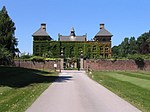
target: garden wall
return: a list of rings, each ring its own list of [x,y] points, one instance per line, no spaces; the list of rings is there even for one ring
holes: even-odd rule
[[[150,71],[150,60],[146,60],[142,62],[136,62],[133,60],[115,60],[117,61],[113,60],[85,60],[84,63],[85,66],[84,67],[85,69],[89,68],[89,69],[98,71],[99,70],[133,70],[131,71],[139,70],[143,70]]]
[[[29,68],[34,69],[41,69],[54,70],[54,63],[58,64],[57,65],[57,69],[60,69],[60,61],[52,61],[54,60],[50,61],[42,61],[44,62],[30,61],[18,60],[14,62],[14,65],[17,67]]]
[[[150,60],[146,60],[143,62],[136,62],[133,60],[115,60],[117,61],[111,60],[85,60],[84,63],[84,68],[86,71],[89,67],[89,69],[98,71],[99,70],[133,70],[131,71],[139,70],[143,70],[150,71]],[[46,61],[42,62],[30,61],[17,60],[16,62],[15,60],[15,66],[17,67],[21,67],[35,69],[41,69],[54,70],[54,63],[58,64],[57,65],[57,69],[60,69],[60,61]]]

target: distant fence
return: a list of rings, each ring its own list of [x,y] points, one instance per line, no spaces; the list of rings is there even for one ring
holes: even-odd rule
[[[98,71],[99,70],[133,70],[131,71],[139,70],[143,70],[150,71],[150,60],[146,60],[142,62],[137,62],[133,60],[88,60],[84,61],[84,66],[85,64],[84,68],[86,69],[90,68],[89,69]]]

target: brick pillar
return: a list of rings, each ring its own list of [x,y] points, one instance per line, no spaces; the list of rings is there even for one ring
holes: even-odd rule
[[[61,70],[65,69],[64,68],[64,60],[65,59],[61,58],[60,65]]]
[[[80,60],[80,69],[83,70],[84,66],[84,61],[82,57]]]

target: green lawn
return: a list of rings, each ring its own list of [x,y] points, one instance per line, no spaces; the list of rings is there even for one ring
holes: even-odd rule
[[[57,73],[45,71],[35,70],[22,68],[8,67],[0,67],[0,112],[24,112],[37,98],[48,86],[58,78]]]
[[[90,75],[89,76],[93,79],[107,88],[118,95],[126,100],[144,112],[150,112],[150,72],[146,72],[142,71],[135,72],[127,71],[129,72],[121,71],[96,71],[98,72],[94,72]]]

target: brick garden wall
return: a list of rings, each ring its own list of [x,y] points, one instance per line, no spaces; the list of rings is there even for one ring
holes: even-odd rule
[[[86,70],[89,66],[90,69],[98,71],[99,70],[133,70],[131,71],[139,70],[143,70],[150,71],[150,60],[146,60],[142,63],[138,63],[133,60],[119,60],[115,61],[109,60],[85,60],[84,63],[85,66],[84,67]]]
[[[18,61],[14,61],[16,62],[14,63],[16,67],[30,68],[33,69],[41,69],[54,70],[54,63],[58,64],[57,65],[57,69],[61,68],[60,67],[60,61],[46,61],[42,62],[30,61],[16,60]]]
[[[137,63],[133,60],[119,60],[115,61],[109,60],[84,60],[84,68],[86,71],[88,67],[93,70],[121,70],[134,70],[132,71],[139,70],[143,70],[150,71],[150,60],[145,60],[144,63]],[[48,61],[40,62],[30,61],[26,61],[20,60],[22,61],[17,60],[19,61],[15,61],[15,66],[17,67],[21,67],[35,69],[43,69],[54,70],[54,63],[57,63],[57,69],[60,69],[60,61]]]

